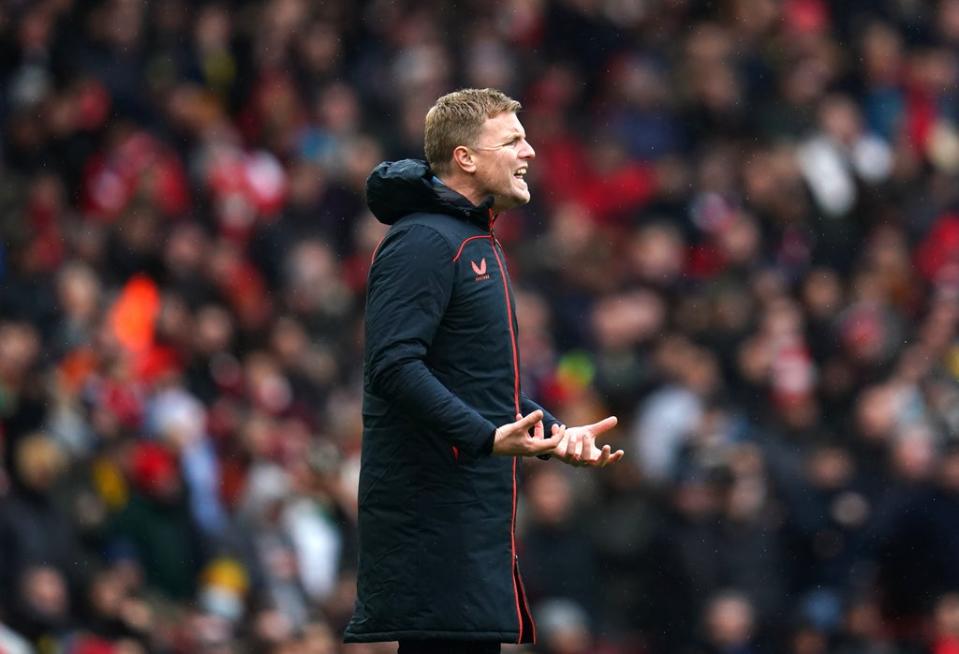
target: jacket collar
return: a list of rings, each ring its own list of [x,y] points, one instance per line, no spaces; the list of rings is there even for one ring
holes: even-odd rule
[[[367,204],[377,219],[386,224],[392,224],[404,216],[416,212],[439,213],[448,214],[475,224],[491,231],[496,217],[492,211],[493,197],[489,196],[479,205],[475,205],[462,195],[445,185],[435,175],[424,160],[406,159],[394,162],[384,161],[374,169],[367,180]]]

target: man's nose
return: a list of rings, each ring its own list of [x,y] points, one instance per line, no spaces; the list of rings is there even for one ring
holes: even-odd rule
[[[519,157],[522,159],[535,159],[536,155],[535,151],[531,144],[527,141],[524,141],[524,149],[520,152]]]

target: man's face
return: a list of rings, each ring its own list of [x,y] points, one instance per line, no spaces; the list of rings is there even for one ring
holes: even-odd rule
[[[515,113],[502,113],[494,117],[487,119],[480,131],[476,146],[472,148],[476,165],[475,177],[485,195],[494,195],[493,209],[498,212],[528,203],[530,199],[530,193],[525,178],[529,163],[535,156],[535,151],[526,139],[525,131]]]

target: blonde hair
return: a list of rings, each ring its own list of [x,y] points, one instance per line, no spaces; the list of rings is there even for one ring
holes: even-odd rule
[[[483,89],[464,89],[447,94],[439,98],[425,115],[424,149],[426,158],[431,168],[436,172],[447,172],[455,148],[462,145],[470,145],[474,143],[485,121],[502,113],[515,113],[521,108],[521,104],[498,90],[489,88]]]

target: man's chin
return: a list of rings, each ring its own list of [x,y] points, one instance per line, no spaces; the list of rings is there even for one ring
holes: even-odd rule
[[[503,211],[524,205],[530,202],[531,196],[529,192],[525,193],[526,194],[515,193],[508,196],[496,196],[494,204],[494,210],[498,212]]]

